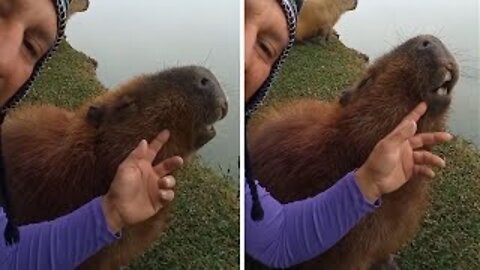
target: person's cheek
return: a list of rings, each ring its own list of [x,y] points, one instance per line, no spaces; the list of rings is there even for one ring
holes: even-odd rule
[[[24,84],[29,78],[34,68],[24,63],[18,62],[18,66],[15,70],[14,74],[10,74],[7,78],[2,78],[0,86],[0,103],[3,107],[12,96],[16,94]]]
[[[254,63],[245,75],[246,98],[247,101],[251,96],[253,96],[259,89],[267,78],[271,67],[267,64],[257,57],[256,61]]]

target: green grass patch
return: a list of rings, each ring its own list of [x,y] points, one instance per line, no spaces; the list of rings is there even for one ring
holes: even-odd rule
[[[461,138],[457,138],[453,142],[437,147],[435,151],[447,159],[448,168],[440,172],[433,182],[432,204],[423,223],[422,228],[412,243],[401,251],[400,266],[405,269],[480,269],[480,196],[480,154],[477,149]],[[310,97],[325,100],[331,100],[338,96],[342,90],[356,80],[362,73],[365,67],[357,52],[344,46],[340,41],[336,40],[324,47],[313,44],[309,44],[305,46],[295,46],[268,98],[266,104],[270,105],[277,102],[302,97]]]
[[[106,90],[102,84],[96,79],[96,61],[82,53],[74,50],[67,42],[63,42],[59,48],[57,53],[45,67],[41,74],[35,82],[32,90],[27,97],[25,101],[28,103],[47,103],[66,108],[73,109],[79,106],[89,99],[102,93]]]
[[[131,265],[130,269],[239,269],[239,203],[237,182],[202,164],[201,160],[195,158],[190,164],[176,174],[177,182],[176,198],[174,204],[174,211],[175,215],[169,230],[143,257]],[[106,90],[96,78],[95,71],[95,61],[84,54],[74,50],[68,43],[64,42],[61,46],[59,51],[49,63],[35,84],[34,89],[26,99],[24,103],[48,103],[67,108],[76,108],[87,100],[102,93]]]

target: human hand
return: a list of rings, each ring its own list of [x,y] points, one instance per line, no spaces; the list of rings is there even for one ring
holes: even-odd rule
[[[117,233],[126,225],[131,225],[146,220],[155,214],[174,198],[174,191],[175,181],[174,177],[168,174],[180,167],[183,163],[183,158],[175,156],[164,160],[154,167],[152,164],[154,158],[169,138],[169,132],[164,129],[149,145],[144,139],[139,144],[119,166],[116,174],[108,192],[103,198],[102,207],[109,227],[112,232]]]
[[[356,171],[356,178],[357,184],[364,195],[369,201],[373,202],[378,199],[381,195],[392,192],[398,189],[403,185],[414,175],[423,175],[432,179],[435,175],[431,167],[445,167],[445,161],[441,158],[428,151],[419,148],[428,145],[432,145],[449,141],[453,138],[449,133],[443,132],[422,133],[415,135],[417,128],[416,123],[426,111],[427,107],[426,103],[422,102],[404,118],[400,124],[389,134],[376,145],[365,163]]]

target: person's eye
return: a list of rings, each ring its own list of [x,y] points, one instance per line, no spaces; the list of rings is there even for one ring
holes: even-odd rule
[[[258,43],[259,46],[263,53],[270,59],[276,58],[275,57],[275,53],[274,51],[268,43],[264,41],[260,40]]]
[[[33,42],[28,39],[24,39],[23,44],[27,50],[28,53],[33,59],[37,59],[38,57],[38,52]]]

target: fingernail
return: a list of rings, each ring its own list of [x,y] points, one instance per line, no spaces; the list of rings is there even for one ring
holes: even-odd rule
[[[164,179],[163,180],[166,187],[172,187],[174,185],[174,181],[171,176],[166,176],[162,178]]]
[[[415,134],[417,129],[417,126],[415,121],[409,121],[408,125],[407,123],[408,132],[410,133]]]
[[[184,161],[182,157],[178,156],[177,157],[177,158],[179,162],[180,166],[183,165]]]
[[[161,192],[161,196],[163,200],[167,201],[171,201],[172,200],[174,195],[173,192],[169,191],[163,191],[163,189]]]

